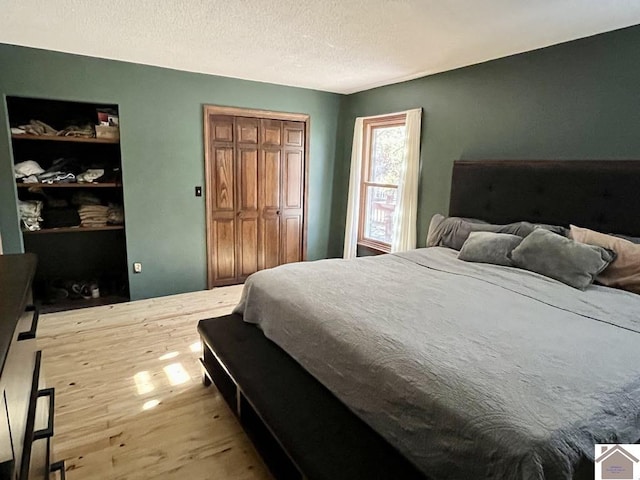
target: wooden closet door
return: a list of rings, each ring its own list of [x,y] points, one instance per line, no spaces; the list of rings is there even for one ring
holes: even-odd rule
[[[208,158],[207,199],[209,206],[208,253],[209,281],[210,285],[221,285],[234,283],[237,277],[235,248],[236,242],[236,221],[235,194],[236,175],[235,170],[234,117],[229,116],[209,115],[208,120]]]
[[[283,158],[280,219],[281,217],[281,251],[280,264],[302,261],[304,198],[304,180],[305,170],[304,147],[305,143],[304,134],[306,125],[302,122],[283,122]]]
[[[261,141],[259,177],[260,219],[260,269],[269,268],[280,265],[281,249],[280,234],[281,230],[280,223],[280,214],[282,175],[282,121],[261,119]]]
[[[237,203],[236,222],[236,258],[238,274],[238,281],[242,282],[251,274],[259,270],[258,262],[259,242],[258,234],[259,230],[258,222],[259,212],[258,206],[259,200],[259,153],[260,147],[259,142],[260,136],[259,119],[236,117],[236,146]]]
[[[303,121],[289,121],[281,117],[290,115],[265,111],[265,116],[246,116],[242,113],[260,114],[260,111],[247,111],[225,107],[205,107],[206,169],[207,236],[208,282],[209,287],[241,283],[254,272],[286,263],[302,261],[304,254],[304,223],[306,168],[305,148],[307,124]],[[297,120],[302,115],[290,114]],[[267,117],[273,113],[276,119]]]

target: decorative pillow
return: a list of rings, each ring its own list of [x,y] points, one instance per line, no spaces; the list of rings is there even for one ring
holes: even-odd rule
[[[617,255],[615,260],[597,277],[597,281],[604,285],[630,291],[640,295],[640,246],[622,238],[605,234],[571,225],[571,235],[574,240],[581,243],[607,248],[613,250]]]
[[[511,258],[516,266],[541,274],[582,290],[586,289],[595,279],[615,258],[615,254],[608,249],[596,246],[583,244],[541,228],[536,229],[521,242],[511,253]]]
[[[460,218],[461,217],[445,217],[439,214],[435,214],[431,220],[427,237],[427,247],[442,246],[459,250],[467,239],[471,231],[472,224],[477,223],[487,224],[481,220]]]
[[[465,261],[486,263],[507,266],[513,266],[513,263],[509,256],[512,250],[520,244],[523,238],[516,235],[502,233],[484,232],[471,232],[461,249],[458,258]]]
[[[555,225],[543,224],[535,224],[525,221],[522,221],[504,225],[495,225],[495,227],[499,227],[495,230],[498,233],[507,233],[520,236],[524,238],[538,228],[550,231],[559,235],[566,237],[568,234],[568,230],[564,227]]]
[[[635,244],[640,244],[640,237],[634,237],[626,235],[620,234],[612,234],[614,233],[608,235],[612,235],[610,236],[621,238],[631,242]]]
[[[426,247],[430,247],[437,246],[440,240],[441,233],[440,228],[441,223],[447,218],[440,214],[434,214],[431,219],[429,224],[426,242]]]
[[[482,232],[505,233],[525,237],[531,233],[535,228],[543,228],[557,233],[562,235],[566,235],[566,228],[559,226],[541,224],[534,224],[527,222],[517,222],[505,225],[497,225],[489,224],[481,220],[456,217],[445,217],[439,214],[435,214],[431,220],[427,237],[427,247],[438,246],[442,246],[458,250],[460,250],[471,232]]]

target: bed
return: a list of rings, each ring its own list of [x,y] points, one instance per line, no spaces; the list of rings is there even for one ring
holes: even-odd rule
[[[451,249],[431,248],[373,258],[293,264],[255,274],[249,279],[234,316],[201,322],[199,329],[205,345],[203,360],[206,382],[213,380],[227,399],[280,478],[591,478],[594,442],[635,443],[640,437],[640,376],[631,365],[639,365],[640,296],[596,285],[582,292],[534,273],[506,267],[463,263]],[[640,162],[626,161],[480,161],[454,164],[449,214],[503,223],[521,220],[562,225],[573,223],[598,230],[638,236],[640,229],[639,208]],[[347,425],[343,430],[330,431],[334,424]]]

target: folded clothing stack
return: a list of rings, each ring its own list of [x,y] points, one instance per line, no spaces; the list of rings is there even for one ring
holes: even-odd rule
[[[39,120],[32,120],[28,124],[20,126],[16,128],[12,128],[12,133],[17,134],[28,134],[42,136],[53,136],[58,134],[58,131],[49,125]]]
[[[124,215],[123,206],[111,203],[110,203],[108,208],[108,212],[107,221],[110,225],[122,225],[124,222]]]
[[[20,179],[24,183],[44,183],[48,184],[57,183],[68,183],[77,181],[74,171],[74,165],[75,159],[60,158],[54,160],[51,167],[45,170],[36,162],[32,160],[28,160],[15,164],[14,169],[16,179]]]
[[[33,200],[27,201],[18,200],[19,213],[22,223],[27,230],[32,231],[40,230],[40,223],[42,220],[41,213],[43,205],[42,201]]]
[[[81,227],[102,227],[107,225],[109,207],[102,205],[83,205],[77,210],[81,220]]]
[[[85,168],[80,161],[74,158],[59,158],[54,160],[49,168],[45,170],[36,162],[32,160],[28,160],[14,164],[14,177],[24,183],[34,184],[41,183],[49,184],[56,183],[70,183],[74,182],[85,183],[92,183],[103,177],[108,181],[110,179],[105,177],[105,168]],[[119,173],[119,168],[113,168],[108,172],[108,176],[114,181]]]
[[[94,182],[105,174],[104,169],[88,169],[76,176],[79,183],[89,183]]]
[[[28,178],[33,177],[37,180],[37,176],[45,172],[45,171],[36,161],[30,160],[25,160],[27,161],[20,162],[14,165],[14,174],[15,178],[24,181]]]
[[[74,227],[80,225],[80,219],[77,208],[69,206],[69,204],[66,199],[47,198],[47,201],[43,210],[44,224],[45,228],[55,228]]]
[[[67,207],[65,208],[46,208],[43,213],[45,228],[57,228],[74,227],[80,225],[80,220],[77,209]]]
[[[68,136],[90,138],[95,137],[95,131],[93,125],[89,123],[80,125],[69,125],[61,130],[57,130],[43,121],[31,119],[28,124],[18,126],[11,129],[12,134],[27,134],[41,136]]]
[[[76,206],[95,205],[101,205],[102,203],[100,199],[97,196],[85,191],[80,191],[74,193],[71,199],[71,203]]]

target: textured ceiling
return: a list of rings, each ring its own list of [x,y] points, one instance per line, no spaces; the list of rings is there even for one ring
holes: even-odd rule
[[[343,93],[349,93],[456,68],[559,43],[640,23],[640,0],[265,0],[0,0],[0,42],[205,73]]]

